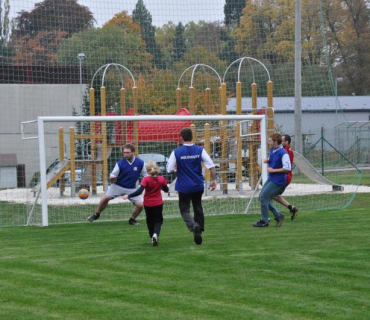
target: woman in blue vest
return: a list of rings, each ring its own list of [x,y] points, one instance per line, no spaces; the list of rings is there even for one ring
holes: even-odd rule
[[[140,175],[144,176],[148,175],[142,159],[135,157],[135,146],[132,144],[127,144],[122,148],[123,158],[118,161],[110,175],[110,180],[111,184],[106,193],[99,203],[96,213],[89,216],[87,220],[91,222],[95,220],[99,219],[101,213],[108,205],[109,201],[119,196],[133,193],[136,189],[136,183]],[[143,199],[142,194],[129,199],[135,206],[130,219],[129,220],[129,225],[139,225],[135,218],[142,212],[143,204]]]
[[[264,184],[259,196],[259,200],[261,204],[261,214],[262,216],[260,220],[253,224],[254,227],[268,227],[269,223],[269,210],[273,213],[277,222],[277,227],[280,227],[285,217],[271,202],[273,198],[281,194],[286,184],[286,173],[291,171],[291,162],[288,154],[281,144],[282,142],[282,136],[278,133],[274,133],[269,136],[268,143],[270,147],[270,155],[268,159],[264,159],[264,163],[268,163],[268,179],[265,184]]]
[[[167,168],[168,173],[176,171],[177,177],[175,188],[179,196],[179,208],[182,216],[190,232],[194,233],[194,240],[197,245],[202,244],[202,233],[204,230],[204,214],[202,206],[202,195],[204,191],[204,180],[202,172],[202,161],[206,168],[210,170],[211,179],[210,186],[210,190],[215,190],[217,185],[216,178],[216,172],[214,163],[208,154],[203,148],[192,143],[193,135],[191,128],[183,128],[180,133],[185,144],[175,149],[171,154],[168,161]],[[194,213],[194,219],[190,214],[190,202],[192,202]]]

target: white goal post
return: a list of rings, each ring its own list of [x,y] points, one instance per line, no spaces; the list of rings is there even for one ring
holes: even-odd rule
[[[199,121],[236,121],[236,122],[249,120],[250,121],[260,121],[260,146],[262,155],[266,155],[267,149],[266,122],[265,115],[199,115],[193,116],[149,115],[142,115],[138,116],[40,116],[37,120],[38,127],[39,149],[40,171],[40,186],[41,200],[42,222],[42,226],[49,226],[48,209],[47,176],[46,154],[45,143],[45,123],[56,123],[101,122],[114,122],[121,121],[126,122],[149,121],[190,121],[194,122]],[[267,179],[267,166],[262,160],[262,180],[264,183]]]

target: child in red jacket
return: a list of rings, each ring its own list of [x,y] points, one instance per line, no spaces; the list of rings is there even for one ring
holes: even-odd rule
[[[123,199],[128,199],[140,195],[145,189],[144,200],[144,207],[146,214],[146,221],[152,243],[153,246],[157,246],[159,242],[159,236],[163,222],[163,201],[162,197],[161,190],[168,192],[169,190],[167,185],[168,183],[166,179],[163,176],[159,175],[160,170],[154,161],[150,161],[146,163],[146,169],[149,176],[144,177],[141,182],[140,187],[134,192],[128,195],[123,196]]]

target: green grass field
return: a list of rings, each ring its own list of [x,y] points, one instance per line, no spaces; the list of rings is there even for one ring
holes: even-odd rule
[[[286,220],[280,229],[273,225],[263,229],[253,228],[252,223],[259,218],[255,215],[206,216],[206,230],[202,246],[196,246],[181,219],[166,219],[163,227],[159,247],[152,247],[144,222],[138,227],[129,226],[126,222],[99,222],[69,225],[58,225],[45,228],[35,227],[12,227],[0,229],[0,319],[370,319],[370,257],[369,214],[370,198],[368,194],[360,194],[348,209],[337,211],[299,212],[298,218],[293,222]]]

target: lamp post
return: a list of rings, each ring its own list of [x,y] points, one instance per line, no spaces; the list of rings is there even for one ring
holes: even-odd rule
[[[83,113],[83,97],[82,80],[82,60],[86,57],[84,53],[80,52],[77,57],[79,60],[79,71],[80,89],[80,114],[82,117]]]

